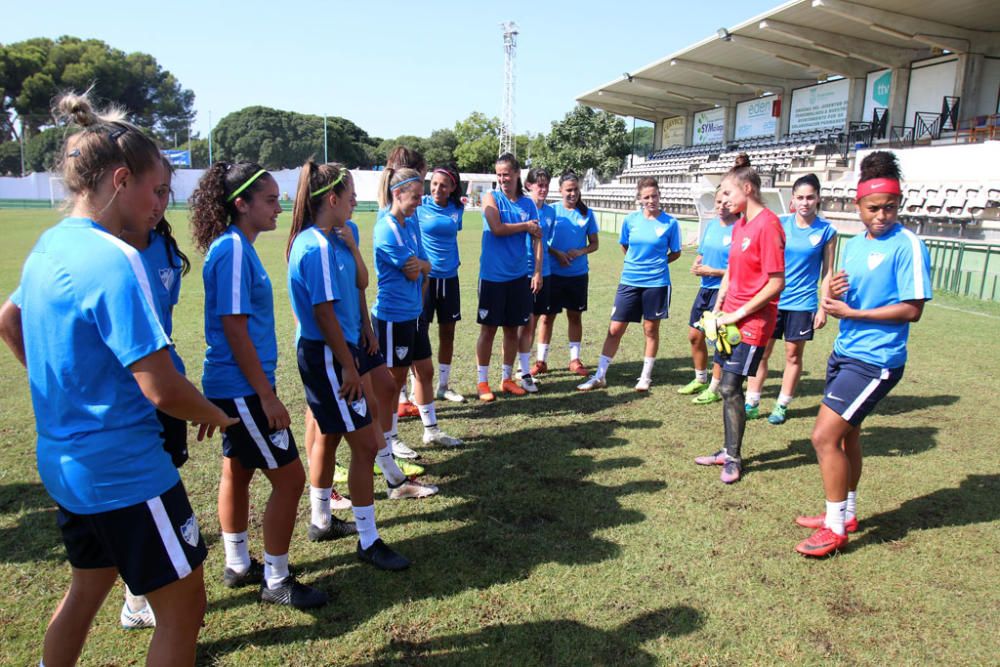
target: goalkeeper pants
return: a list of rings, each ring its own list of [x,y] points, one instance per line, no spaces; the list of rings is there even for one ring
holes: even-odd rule
[[[745,399],[743,384],[746,377],[735,373],[724,371],[720,382],[719,391],[723,401],[724,441],[725,450],[728,456],[737,460],[741,459],[741,448],[745,429],[746,417],[744,405]]]

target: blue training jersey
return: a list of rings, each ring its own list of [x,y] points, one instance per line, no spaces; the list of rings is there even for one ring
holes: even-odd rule
[[[823,255],[826,244],[837,235],[836,230],[825,220],[817,216],[809,227],[801,228],[796,223],[794,214],[780,217],[786,236],[785,257],[785,287],[779,298],[779,308],[784,310],[816,312],[818,305],[818,284],[822,267]]]
[[[550,205],[545,204],[540,208],[536,207],[538,214],[538,223],[541,229],[542,255],[542,278],[551,275],[552,257],[548,251],[551,244],[554,231],[555,209]],[[528,275],[532,275],[534,271],[534,261],[533,238],[527,234],[526,243],[528,258]]]
[[[697,253],[702,256],[702,264],[710,268],[724,270],[728,268],[733,226],[723,224],[720,219],[716,218],[707,223],[702,235],[701,241]],[[704,289],[720,289],[722,276],[701,276],[700,287]]]
[[[151,230],[147,248],[140,253],[147,266],[150,282],[155,299],[161,324],[168,336],[173,336],[172,317],[173,308],[179,301],[182,267],[180,258],[169,249],[165,236]],[[170,345],[169,352],[175,366],[181,374],[185,374],[185,367],[174,345]]]
[[[76,514],[95,514],[134,505],[164,493],[179,481],[179,474],[162,446],[161,427],[154,408],[141,391],[128,367],[171,343],[160,322],[146,267],[138,251],[90,219],[68,218],[41,235],[24,264],[16,302],[21,308],[27,369],[36,422],[38,471],[43,485],[57,503]]]
[[[550,246],[555,249],[564,252],[574,249],[586,248],[589,244],[588,236],[600,232],[592,210],[588,209],[587,214],[583,216],[577,209],[567,210],[560,201],[553,206],[555,214],[553,237]],[[587,274],[589,270],[588,256],[584,254],[572,260],[569,265],[564,267],[557,261],[552,262],[552,273],[559,276],[572,277]]]
[[[222,327],[222,317],[230,315],[246,315],[248,333],[268,381],[274,386],[277,357],[272,286],[267,273],[253,246],[236,226],[230,225],[226,231],[213,241],[207,253],[203,270],[203,279],[205,291],[205,334],[207,346],[202,379],[204,394],[210,398],[228,399],[253,395],[255,391],[239,369]]]
[[[898,223],[881,237],[869,239],[863,234],[851,238],[844,245],[839,269],[846,270],[849,288],[843,299],[847,305],[856,309],[871,309],[908,300],[931,300],[930,260],[926,245],[913,233]],[[833,347],[838,354],[849,357],[883,368],[894,369],[902,366],[906,363],[909,322],[879,322],[844,318],[840,320],[839,332]]]
[[[427,256],[422,248],[419,226],[416,215],[406,218],[401,225],[392,214],[386,211],[377,218],[373,233],[374,255],[378,289],[372,312],[377,319],[389,322],[402,322],[417,319],[422,311],[422,275],[415,280],[407,280],[401,269],[411,256],[426,260]]]
[[[334,304],[334,308],[345,339],[354,346],[359,344],[361,325],[360,293],[357,282],[357,264],[353,254],[347,247],[335,234],[330,234],[330,239],[337,265],[336,279],[340,297]],[[345,225],[353,237],[356,246],[359,246],[359,232],[357,227],[352,221],[348,220]]]
[[[508,282],[528,275],[528,259],[525,251],[526,237],[531,236],[525,232],[500,237],[493,234],[483,213],[483,230],[480,261],[480,279],[496,282]],[[499,188],[491,192],[499,211],[501,224],[519,223],[538,220],[538,212],[534,203],[530,198],[523,196],[513,202],[507,198]]]
[[[620,245],[627,246],[620,282],[624,285],[645,288],[671,285],[668,261],[668,254],[681,251],[680,227],[677,219],[661,211],[655,219],[648,219],[640,210],[627,216],[623,222],[619,240]]]
[[[417,209],[417,218],[420,229],[421,241],[431,266],[430,278],[449,278],[457,276],[460,264],[457,235],[462,228],[464,206],[457,206],[449,200],[444,207],[438,206],[430,195],[424,195],[422,203]]]
[[[333,248],[325,232],[314,226],[309,226],[298,233],[294,239],[288,261],[288,289],[292,307],[298,323],[297,337],[318,341],[324,341],[323,334],[316,321],[313,307],[322,303],[333,302],[334,308],[340,297],[340,292],[337,278],[338,264]],[[345,331],[344,336],[350,342]]]

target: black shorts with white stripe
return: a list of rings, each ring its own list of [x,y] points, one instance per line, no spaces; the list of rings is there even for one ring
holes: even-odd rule
[[[728,356],[723,356],[717,349],[714,355],[714,362],[720,365],[722,371],[746,377],[755,375],[764,353],[766,347],[753,345],[745,342],[741,342],[732,348],[732,353]]]
[[[858,427],[874,409],[880,400],[886,396],[902,378],[906,366],[890,369],[883,368],[846,356],[833,351],[828,361],[825,390],[822,403],[835,412],[854,427]]]
[[[259,396],[255,395],[232,399],[209,399],[229,416],[240,418],[239,423],[226,429],[222,436],[223,455],[228,458],[235,458],[245,469],[276,469],[295,461],[299,456],[291,430],[287,428],[275,431],[270,428],[267,416],[263,410]]]
[[[461,305],[459,280],[457,276],[448,278],[429,278],[424,293],[422,319],[428,322],[432,322],[436,316],[440,323],[451,323],[461,320]]]
[[[430,358],[432,354],[427,322],[421,319],[398,322],[389,322],[374,317],[372,323],[381,348],[385,356],[386,364],[389,368],[409,366],[414,362]]]
[[[323,434],[350,433],[371,424],[371,416],[366,399],[363,394],[358,399],[351,401],[340,396],[343,376],[343,368],[335,358],[331,349],[322,341],[311,340],[300,337],[297,349],[298,368],[305,390],[307,402]],[[353,362],[358,369],[358,349],[352,345],[348,344],[354,359]]]
[[[206,559],[207,549],[182,483],[178,483],[165,492],[142,503],[97,514],[76,514],[58,505],[56,516],[71,565],[77,569],[117,568],[122,578],[134,594],[143,595],[186,577]]]

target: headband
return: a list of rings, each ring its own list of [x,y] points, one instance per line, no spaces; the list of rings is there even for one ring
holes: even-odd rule
[[[439,169],[434,169],[433,173],[436,173],[446,175],[453,183],[453,185],[457,185],[454,177],[450,171],[443,169],[437,168]]]
[[[233,201],[262,175],[267,173],[265,169],[260,169],[248,179],[238,188],[227,197],[227,204]]]
[[[864,197],[872,194],[881,193],[899,195],[901,196],[902,192],[899,180],[892,178],[875,178],[859,182],[856,192],[856,201],[859,202]]]
[[[394,191],[407,184],[413,182],[419,181],[421,179],[418,177],[411,177],[403,180],[395,184],[390,186],[390,191]]]
[[[310,192],[310,198],[316,197],[325,193],[329,191],[337,185],[343,180],[344,175],[347,170],[345,169],[341,169],[336,179],[327,185],[313,192]]]

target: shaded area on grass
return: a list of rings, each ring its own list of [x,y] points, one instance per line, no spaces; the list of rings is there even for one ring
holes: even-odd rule
[[[65,553],[55,518],[56,505],[40,482],[28,483],[17,483],[0,486],[0,513],[4,522],[13,521],[13,525],[0,528],[0,562],[19,563],[43,560],[47,561],[65,559]],[[18,515],[16,519],[6,515]]]

